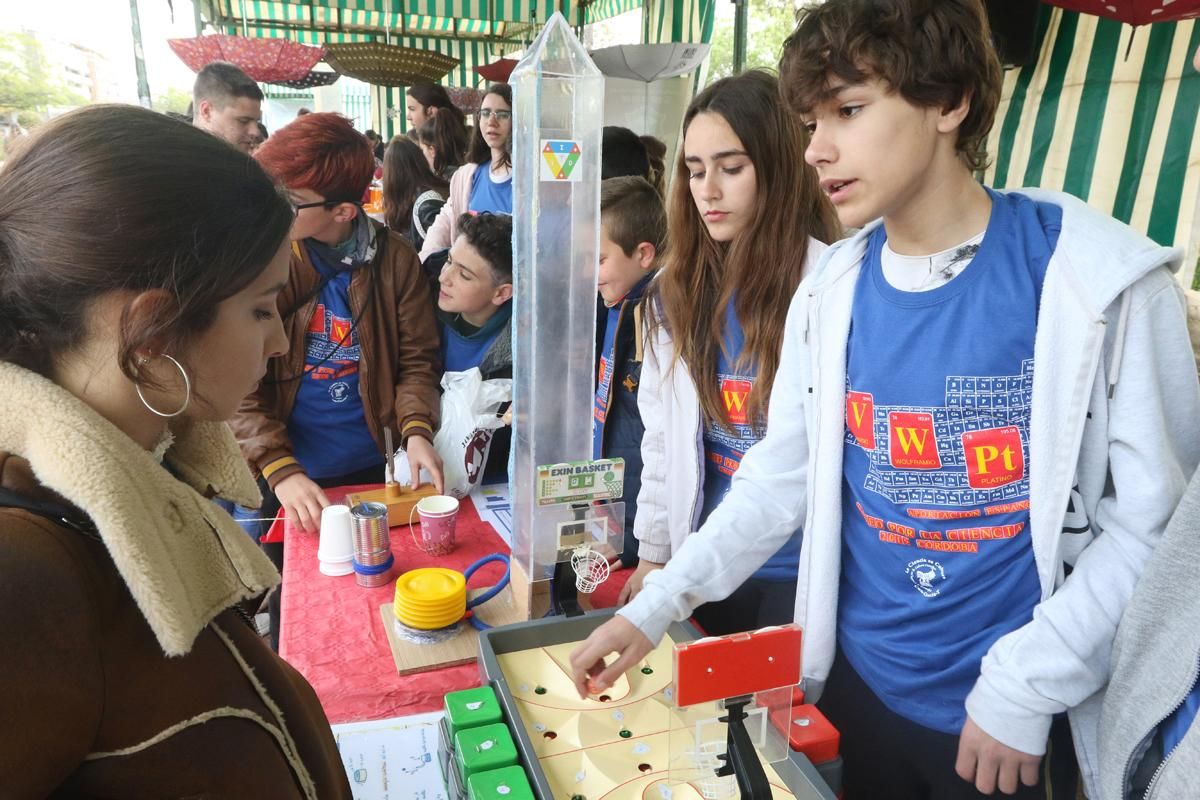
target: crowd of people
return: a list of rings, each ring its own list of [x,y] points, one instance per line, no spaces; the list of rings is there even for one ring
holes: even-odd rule
[[[1001,70],[980,0],[831,0],[802,10],[775,74],[755,70],[711,83],[689,103],[671,171],[664,142],[615,126],[603,130],[592,456],[625,459],[625,542],[604,555],[629,570],[617,613],[572,653],[571,671],[582,696],[604,689],[646,657],[672,621],[691,618],[709,635],[797,622],[804,628],[804,691],[840,731],[847,799],[1018,797],[1200,797],[1199,593],[1200,391],[1178,282],[1180,255],[1064,194],[1035,189],[999,193],[976,180],[1000,98]],[[0,793],[6,796],[237,796],[347,798],[352,794],[327,720],[311,687],[276,654],[282,547],[257,541],[281,511],[298,531],[317,531],[329,487],[384,481],[386,428],[406,455],[413,481],[444,489],[444,462],[436,447],[442,374],[479,369],[484,379],[512,378],[513,283],[512,90],[490,85],[471,121],[438,85],[411,86],[405,99],[408,134],[386,141],[335,113],[307,112],[267,136],[259,86],[232,64],[212,63],[198,74],[188,123],[134,107],[94,106],[46,123],[0,170],[0,596],[1,676]],[[508,431],[494,440],[485,480],[507,479]],[[367,216],[362,202],[381,174],[385,222]],[[273,641],[263,642],[252,618],[267,597]]]

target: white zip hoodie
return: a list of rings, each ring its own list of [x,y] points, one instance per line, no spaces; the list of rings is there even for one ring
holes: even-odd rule
[[[661,324],[647,340],[638,393],[638,407],[645,429],[641,449],[643,464],[634,533],[639,542],[639,558],[664,564],[697,526],[703,505],[702,493],[704,477],[702,412],[696,386],[686,365],[682,362],[674,363],[675,345]],[[805,276],[812,275],[828,246],[810,237],[805,259]]]
[[[966,700],[966,712],[984,731],[1006,745],[1030,754],[1043,755],[1052,715],[1069,709],[1086,790],[1092,795],[1098,769],[1096,726],[1116,628],[1137,580],[1200,459],[1200,388],[1186,328],[1186,306],[1171,272],[1180,268],[1181,251],[1160,246],[1072,197],[1039,189],[1020,193],[1062,207],[1062,231],[1046,272],[1035,340],[1030,445],[1031,538],[1041,587],[1041,601],[1029,623],[996,641],[983,660],[980,678]],[[764,440],[747,452],[726,499],[673,556],[666,568],[649,574],[641,593],[620,613],[656,642],[671,621],[685,619],[698,604],[727,596],[804,523],[795,618],[804,627],[803,668],[808,696],[818,699],[834,659],[840,574],[846,348],[856,281],[873,224],[853,238],[830,247],[813,277],[800,286],[790,309]]]

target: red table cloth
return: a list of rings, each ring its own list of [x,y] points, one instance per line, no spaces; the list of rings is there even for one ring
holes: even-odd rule
[[[331,723],[380,719],[440,709],[444,693],[480,685],[479,667],[473,663],[399,676],[390,649],[378,607],[393,600],[395,580],[373,590],[358,586],[353,575],[330,577],[319,573],[317,554],[319,536],[298,531],[283,520],[285,559],[281,613],[280,655],[301,672],[314,688]],[[480,519],[471,501],[463,500],[458,514],[455,551],[443,557],[424,554],[414,543],[406,525],[391,529],[390,542],[396,561],[393,577],[419,567],[440,566],[462,570],[485,555],[509,550],[490,525]],[[620,589],[632,570],[617,570],[592,596],[594,606],[613,606]],[[502,564],[487,564],[473,577],[470,587],[492,586],[503,574]],[[373,487],[345,487],[327,491],[331,503],[341,502],[347,493]]]

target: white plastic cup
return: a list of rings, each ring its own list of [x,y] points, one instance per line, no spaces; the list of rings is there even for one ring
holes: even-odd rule
[[[350,510],[346,505],[329,505],[322,510],[318,551],[319,569],[321,573],[330,576],[341,576],[353,573],[353,561],[354,551]]]

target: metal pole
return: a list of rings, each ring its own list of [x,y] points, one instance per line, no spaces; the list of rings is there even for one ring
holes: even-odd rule
[[[201,8],[201,0],[193,0],[194,21],[196,36],[198,37],[203,35],[203,22]]]
[[[130,8],[134,46],[135,65],[137,73],[139,102],[144,108],[151,109],[151,100],[144,60],[138,7],[137,0],[130,0]]]
[[[748,0],[732,0],[735,6],[733,56],[732,70],[735,75],[739,74],[745,69],[748,29]]]

